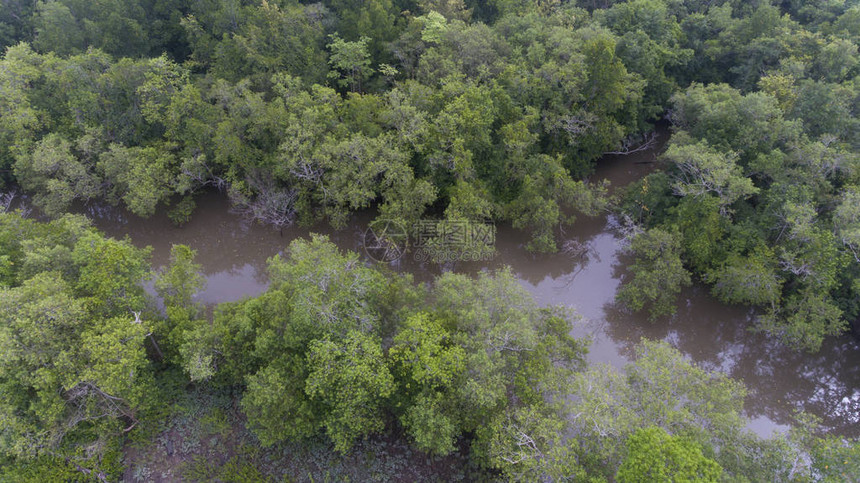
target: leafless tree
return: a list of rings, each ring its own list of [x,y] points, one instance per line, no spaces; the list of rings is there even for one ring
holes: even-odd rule
[[[233,207],[234,212],[241,215],[250,220],[275,227],[282,231],[284,227],[290,227],[294,221],[296,213],[295,208],[296,191],[291,189],[279,187],[270,181],[261,181],[256,178],[250,178],[247,182],[256,194],[251,197],[234,189],[228,191]]]
[[[204,156],[195,156],[194,158],[190,158],[183,162],[180,168],[182,175],[186,177],[191,184],[191,190],[207,187],[213,187],[221,191],[229,186],[226,180],[214,174],[213,170],[207,164]]]
[[[594,126],[597,120],[595,115],[586,112],[583,116],[567,116],[560,119],[559,126],[562,130],[575,137],[581,135],[594,129]]]
[[[8,192],[0,193],[0,208],[4,212],[8,212],[11,208],[12,204],[15,199],[17,195],[17,190],[13,189]]]
[[[0,193],[0,213],[4,213],[12,211],[14,205],[16,200],[19,199],[19,193],[16,188],[11,190],[12,191]],[[15,210],[22,218],[28,218],[32,212],[32,208],[27,202],[18,202]],[[20,197],[22,200],[26,200],[26,197]]]
[[[589,246],[576,239],[569,239],[564,242],[561,249],[562,253],[571,257],[575,259],[582,259],[586,257],[589,250]]]
[[[634,237],[644,232],[644,228],[629,215],[624,213],[617,216],[610,217],[610,227],[618,233],[622,238],[622,245],[626,248]]]
[[[134,410],[124,399],[112,395],[102,390],[95,383],[83,381],[79,383],[64,393],[64,397],[71,411],[65,425],[69,431],[83,421],[90,421],[106,417],[115,418],[122,418],[130,422],[130,425],[122,431],[127,432],[134,428],[138,422]]]

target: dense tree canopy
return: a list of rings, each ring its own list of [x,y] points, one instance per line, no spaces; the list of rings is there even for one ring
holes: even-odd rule
[[[74,472],[106,479],[115,472],[116,447],[128,433],[153,424],[175,377],[236,392],[238,407],[261,445],[274,446],[325,436],[335,450],[346,453],[366,439],[397,427],[417,450],[442,457],[467,448],[478,471],[512,480],[610,478],[626,481],[652,480],[655,461],[673,478],[716,479],[722,474],[757,480],[826,473],[829,463],[841,458],[840,472],[856,462],[856,446],[834,437],[820,437],[814,424],[799,426],[797,435],[761,440],[744,428],[743,386],[721,374],[698,368],[665,343],[641,341],[635,362],[622,374],[601,366],[585,367],[586,342],[569,336],[576,315],[560,308],[539,308],[508,270],[484,273],[475,278],[448,272],[426,285],[362,262],[355,253],[340,251],[324,237],[293,241],[284,254],[269,259],[270,288],[259,297],[218,305],[211,323],[193,297],[204,285],[191,248],[174,245],[168,265],[156,273],[154,288],[164,304],[160,311],[140,284],[151,276],[146,251],[99,234],[80,216],[67,215],[46,224],[2,213],[0,235],[4,255],[0,310],[0,389],[4,395],[0,411],[0,455],[13,481],[39,473],[50,479]],[[657,250],[678,250],[677,237],[654,228],[646,235],[668,245]],[[797,467],[799,454],[812,454],[809,464]]]
[[[152,363],[147,354],[147,338],[152,335],[151,310],[140,283],[149,273],[147,253],[135,248],[128,242],[104,238],[92,229],[84,217],[67,215],[45,225],[9,214],[4,214],[0,220],[0,235],[6,268],[0,290],[0,392],[3,396],[0,406],[0,454],[26,460],[38,457],[100,456],[113,438],[138,424],[141,412],[155,401]]]
[[[667,171],[651,175],[628,190],[623,210],[654,230],[678,230],[682,238],[680,258],[713,288],[713,294],[725,302],[755,305],[762,309],[757,326],[809,351],[817,349],[825,336],[841,333],[847,322],[857,318],[857,258],[851,233],[855,223],[851,215],[860,160],[854,150],[855,137],[836,127],[824,135],[816,125],[781,109],[779,99],[762,92],[745,94],[725,84],[706,86],[694,85],[674,97],[673,121],[675,132],[664,155]],[[638,275],[621,293],[632,292],[639,282],[662,296],[670,296],[657,285],[671,279],[671,268],[661,266],[650,283]],[[628,301],[634,310],[642,307],[631,294]],[[835,119],[853,121],[848,114]],[[817,116],[811,108],[802,115]],[[634,239],[633,251],[641,250]]]
[[[174,246],[168,265],[153,274],[146,250],[100,235],[72,207],[104,202],[145,218],[165,210],[178,225],[192,219],[197,195],[220,189],[243,217],[281,229],[295,223],[345,227],[353,213],[367,209],[410,228],[422,218],[443,226],[464,221],[503,221],[528,234],[527,250],[552,253],[576,217],[611,210],[629,225],[629,264],[616,300],[633,311],[648,310],[652,318],[671,316],[683,287],[700,282],[723,303],[753,306],[755,328],[809,352],[860,319],[860,7],[853,1],[625,0],[321,0],[3,0],[0,14],[0,195],[21,189],[45,221],[0,213],[0,480],[117,479],[117,446],[163,409],[160,400],[188,386],[232,393],[255,438],[268,447],[321,437],[343,454],[380,432],[401,433],[416,450],[439,457],[466,450],[482,475],[516,480],[639,481],[656,479],[781,481],[838,479],[858,447],[801,424],[788,436],[762,441],[743,430],[741,386],[694,366],[665,344],[643,341],[626,373],[585,366],[586,342],[569,336],[572,313],[536,306],[506,269],[471,278],[449,272],[422,286],[341,251],[323,237],[295,241],[269,263],[270,288],[262,295],[204,310],[194,296],[205,285],[192,247]],[[653,145],[655,122],[670,123],[671,136],[655,171],[610,199],[605,185],[588,179],[605,153],[633,153]]]

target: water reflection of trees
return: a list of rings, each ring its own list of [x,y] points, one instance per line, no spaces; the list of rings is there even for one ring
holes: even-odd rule
[[[605,305],[606,333],[619,347],[619,351],[627,357],[631,357],[633,345],[641,338],[668,340],[683,353],[709,370],[720,370],[745,383],[749,392],[745,407],[749,417],[756,418],[763,416],[778,424],[793,424],[795,410],[802,410],[820,416],[825,426],[836,433],[851,436],[860,436],[860,345],[848,336],[829,339],[817,354],[807,354],[784,346],[777,339],[750,331],[754,314],[745,308],[724,306],[711,298],[703,287],[695,287],[682,293],[675,316],[650,323],[645,314],[632,314],[613,303]]]
[[[593,261],[596,254],[591,243],[601,232],[604,225],[602,220],[583,219],[575,225],[576,233],[565,241],[585,248],[581,254],[563,250],[552,254],[533,254],[526,251],[524,247],[531,239],[530,235],[520,230],[516,230],[508,225],[497,226],[496,245],[496,253],[490,260],[474,262],[457,262],[442,264],[415,261],[408,250],[403,259],[394,264],[398,270],[411,272],[419,281],[432,281],[433,277],[445,271],[453,271],[473,275],[485,270],[496,270],[506,266],[510,267],[521,281],[536,285],[548,277],[554,279],[562,277],[568,280],[573,278]]]
[[[751,316],[746,309],[724,306],[709,297],[705,289],[695,287],[682,293],[677,316],[651,323],[641,314],[630,314],[613,303],[606,304],[602,310],[603,319],[592,330],[605,334],[623,356],[630,358],[634,344],[643,338],[670,340],[678,349],[706,367],[721,370],[745,382],[750,390],[746,408],[752,418],[764,416],[780,424],[790,424],[794,409],[803,409],[822,416],[825,424],[842,434],[860,434],[860,346],[850,338],[830,339],[818,354],[798,353],[782,346],[774,339],[748,332]],[[92,206],[89,214],[108,235],[118,237],[129,235],[137,246],[153,245],[153,261],[156,267],[167,262],[171,244],[184,243],[198,251],[197,259],[208,278],[227,273],[236,287],[267,284],[266,259],[286,248],[293,239],[307,236],[312,232],[327,234],[341,249],[361,252],[363,233],[374,212],[354,215],[347,229],[336,232],[323,225],[308,228],[292,227],[279,234],[277,230],[242,222],[242,218],[229,213],[226,199],[216,193],[198,197],[198,207],[187,226],[176,228],[163,212],[144,220],[111,207]],[[613,284],[623,277],[627,259],[623,254],[607,256],[617,248],[617,240],[608,233],[605,219],[579,218],[566,238],[586,251],[565,252],[549,255],[535,255],[524,251],[529,235],[505,225],[499,225],[496,240],[497,256],[489,262],[458,263],[448,267],[405,259],[392,269],[413,273],[417,281],[429,281],[447,268],[471,274],[509,264],[522,280],[536,287],[546,280],[552,281],[550,294],[553,302],[568,303],[581,299],[575,293],[583,275],[594,285],[594,275],[601,275],[608,280],[604,266],[611,264]],[[597,287],[609,293],[615,286]],[[584,304],[601,304],[599,300],[586,300]]]

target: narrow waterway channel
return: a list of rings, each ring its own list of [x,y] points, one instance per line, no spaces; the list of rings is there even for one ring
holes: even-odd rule
[[[746,404],[751,429],[764,436],[786,428],[798,408],[820,416],[831,431],[847,436],[860,437],[860,344],[849,336],[828,339],[817,354],[800,353],[780,345],[776,340],[749,331],[753,314],[748,308],[723,306],[708,295],[706,287],[696,286],[682,292],[676,317],[649,323],[645,315],[625,313],[613,301],[627,261],[610,217],[580,218],[564,237],[584,247],[575,254],[532,255],[524,249],[528,236],[505,225],[498,226],[495,258],[486,262],[471,262],[445,266],[403,258],[393,268],[412,272],[418,280],[428,280],[445,269],[470,273],[509,265],[522,284],[542,304],[560,304],[572,307],[584,317],[574,328],[575,335],[591,337],[590,361],[622,367],[630,360],[633,346],[642,337],[667,340],[688,357],[707,368],[720,370],[745,383],[749,392]],[[340,248],[363,253],[363,233],[374,216],[370,213],[355,214],[346,230],[335,231],[326,226],[286,229],[281,233],[270,228],[250,224],[230,212],[226,198],[216,192],[200,196],[191,221],[179,229],[162,214],[144,220],[114,208],[87,207],[86,212],[105,233],[116,238],[128,235],[137,246],[153,246],[153,264],[157,267],[166,264],[172,244],[186,244],[197,250],[208,284],[198,299],[209,305],[259,294],[266,289],[265,259],[283,250],[293,239],[313,233],[327,234]],[[603,159],[592,179],[609,179],[614,186],[621,186],[653,170],[654,151],[630,156],[614,156]]]

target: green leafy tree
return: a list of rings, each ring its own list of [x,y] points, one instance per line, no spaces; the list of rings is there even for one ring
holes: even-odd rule
[[[100,157],[98,165],[110,187],[106,196],[110,200],[122,199],[131,212],[143,217],[148,217],[155,213],[157,205],[166,201],[173,192],[170,184],[175,175],[175,157],[170,153],[154,147],[143,148],[137,147],[128,148],[118,145],[113,145]]]
[[[582,367],[585,350],[581,343],[569,335],[571,318],[560,310],[538,309],[512,277],[510,271],[504,270],[494,274],[482,274],[474,281],[465,276],[447,273],[438,279],[434,291],[434,313],[443,324],[451,327],[452,342],[462,347],[464,355],[462,375],[455,379],[447,397],[458,408],[456,416],[462,432],[476,432],[476,438],[472,445],[475,455],[483,464],[500,469],[511,478],[527,480],[545,477],[558,469],[554,461],[562,467],[567,460],[557,423],[564,412],[558,395],[569,393],[568,383],[573,373]],[[417,402],[422,409],[433,403],[423,396]],[[554,455],[552,460],[542,458],[542,454]]]
[[[777,273],[777,262],[772,250],[761,247],[748,256],[742,256],[738,254],[732,254],[719,269],[709,274],[709,279],[713,284],[712,293],[721,300],[728,303],[740,303],[752,305],[759,305],[778,304],[781,298],[783,281]]]
[[[115,438],[135,427],[156,398],[153,373],[147,354],[146,340],[151,334],[151,324],[143,313],[147,305],[139,283],[146,273],[144,252],[125,243],[103,238],[81,217],[68,216],[47,224],[24,220],[14,214],[3,214],[4,252],[17,259],[15,283],[0,289],[0,388],[5,396],[0,404],[0,454],[21,463],[43,461],[47,458],[58,458],[81,471],[103,473],[98,458],[107,456]]]
[[[741,169],[736,163],[736,157],[733,152],[726,154],[711,148],[704,142],[686,144],[684,136],[675,135],[671,146],[666,150],[665,157],[676,165],[679,172],[678,179],[673,185],[675,194],[682,197],[686,196],[701,197],[707,195],[715,195],[719,200],[720,211],[724,214],[728,212],[728,206],[740,199],[745,199],[758,192],[750,179],[744,176]]]
[[[54,51],[61,55],[63,54],[78,53],[86,48],[85,35],[69,7],[61,2],[44,2],[40,1],[37,5],[38,14],[35,27],[36,35],[34,46],[41,51]]]
[[[3,4],[4,8],[0,15],[0,48],[5,48],[16,44],[29,38],[33,13],[34,9],[37,6],[32,2],[24,0],[11,0]]]
[[[693,50],[681,48],[683,34],[676,16],[671,14],[669,5],[662,1],[639,0],[618,3],[598,13],[600,21],[618,35],[617,53],[629,71],[639,74],[647,84],[643,90],[643,106],[642,119],[656,117],[663,109],[676,87],[672,74],[676,72],[683,72],[687,62],[692,58]]]
[[[338,20],[335,29],[347,40],[359,40],[363,36],[367,37],[369,50],[373,58],[378,62],[384,60],[387,54],[386,43],[395,39],[401,28],[401,23],[398,18],[402,11],[402,4],[391,0],[370,0],[360,5],[346,0],[326,0],[323,4],[333,11]]]
[[[394,391],[394,382],[385,363],[379,341],[358,331],[350,331],[340,344],[327,340],[316,340],[311,343],[307,351],[308,373],[305,390],[312,403],[322,406],[324,415],[320,423],[333,442],[336,450],[346,452],[351,448],[354,441],[362,436],[382,430],[384,426],[382,409],[385,400]]]
[[[151,277],[151,270],[148,262],[150,249],[142,250],[138,249],[127,239],[120,241],[113,239],[107,239],[94,233],[90,233],[81,237],[77,242],[72,253],[72,258],[80,270],[75,286],[85,297],[88,306],[93,312],[108,314],[114,313],[129,314],[142,311],[147,307],[147,296],[140,282]]]
[[[248,77],[256,87],[270,87],[270,77],[278,72],[286,72],[311,82],[321,82],[326,74],[324,44],[327,28],[334,20],[330,11],[320,4],[304,5],[297,2],[255,2],[240,4],[234,1],[216,1],[195,2],[190,5],[190,14],[181,19],[181,28],[191,47],[191,58],[217,77],[236,82]]]
[[[194,343],[187,340],[196,328],[206,324],[206,320],[201,320],[202,310],[201,304],[192,298],[206,286],[206,280],[202,273],[202,266],[195,262],[196,251],[185,245],[172,245],[169,264],[155,276],[155,290],[163,300],[167,317],[166,326],[159,328],[158,332],[166,338],[172,357],[176,358],[178,363],[182,364],[182,357],[175,355],[186,343]],[[193,373],[192,379],[203,379],[205,378]],[[189,371],[200,366],[189,366]]]
[[[15,160],[15,155],[30,150],[37,131],[43,123],[42,110],[32,104],[28,97],[28,87],[34,82],[42,78],[43,74],[41,63],[43,59],[26,44],[20,44],[7,49],[1,62],[3,67],[0,71],[0,81],[4,87],[0,93],[0,108],[4,114],[0,118],[0,162],[5,170],[11,168]]]
[[[743,165],[758,154],[766,153],[791,143],[797,139],[799,125],[786,120],[775,98],[760,92],[754,92],[744,95],[739,91],[724,84],[701,85],[695,83],[687,89],[674,95],[672,99],[673,107],[670,118],[677,129],[685,131],[696,140],[706,140],[709,146],[722,152],[733,151],[739,156],[739,163]]]
[[[285,258],[275,256],[269,262],[270,289],[260,297],[220,307],[211,326],[203,323],[188,333],[181,351],[185,368],[192,377],[247,384],[241,404],[251,427],[265,445],[312,436],[324,428],[339,450],[346,451],[354,441],[380,429],[381,414],[377,408],[393,390],[393,381],[382,361],[378,338],[387,324],[383,319],[390,290],[397,291],[379,272],[362,264],[355,253],[343,254],[324,237],[315,236],[312,240],[295,240],[290,246]],[[337,391],[337,384],[352,384],[361,394]]]
[[[370,66],[371,62],[367,44],[370,39],[362,36],[358,41],[353,42],[345,41],[336,34],[331,34],[331,43],[327,45],[331,52],[328,63],[337,71],[329,73],[329,77],[338,78],[338,84],[342,87],[349,87],[352,92],[362,92],[362,85],[374,71]]]
[[[745,429],[743,403],[746,392],[744,386],[719,372],[708,371],[693,363],[666,343],[643,340],[635,346],[635,359],[621,374],[609,367],[596,365],[575,376],[572,393],[576,396],[569,410],[573,416],[571,430],[579,436],[571,442],[576,459],[590,475],[611,478],[629,477],[631,481],[664,480],[657,475],[651,479],[639,471],[668,471],[675,456],[692,464],[687,469],[701,471],[700,477],[778,480],[787,479],[798,471],[795,459],[801,452],[783,436],[762,439]],[[636,446],[635,454],[628,451],[632,436]],[[685,481],[671,479],[675,475],[667,474],[668,481]],[[654,467],[645,467],[646,462],[655,463]],[[625,472],[618,472],[626,464]]]
[[[855,260],[860,264],[860,190],[854,188],[850,188],[844,193],[843,198],[838,206],[834,215],[834,226],[839,235],[842,242],[851,252]]]
[[[720,481],[722,470],[716,462],[704,456],[700,447],[695,443],[667,433],[662,428],[652,427],[638,430],[627,439],[627,455],[619,468],[616,478],[620,482],[641,482],[658,481],[691,482],[695,481],[708,482]]]
[[[690,274],[683,266],[680,256],[680,241],[678,235],[655,228],[636,236],[631,240],[630,249],[635,261],[629,268],[632,278],[620,287],[616,299],[635,311],[641,310],[647,306],[652,319],[675,313],[675,301],[682,287],[690,284]]]
[[[48,214],[55,216],[65,212],[74,200],[87,200],[97,197],[100,193],[100,180],[90,164],[81,162],[72,150],[72,143],[56,134],[51,134],[38,143],[32,153],[20,156],[15,165],[15,173],[25,189],[37,191],[35,203]]]
[[[408,400],[397,404],[410,404],[400,418],[418,448],[430,453],[448,454],[455,450],[454,445],[460,430],[455,410],[449,403],[455,382],[459,380],[465,368],[466,355],[464,349],[453,341],[450,333],[436,320],[426,313],[418,313],[408,318],[395,338],[388,355],[392,371],[398,381],[398,399],[404,397]]]

